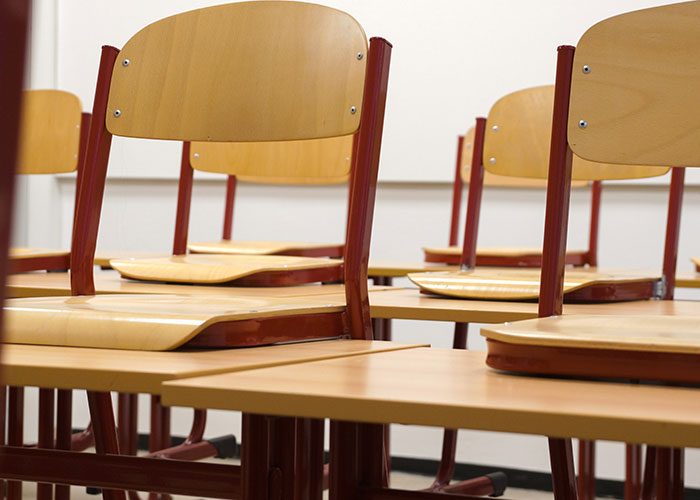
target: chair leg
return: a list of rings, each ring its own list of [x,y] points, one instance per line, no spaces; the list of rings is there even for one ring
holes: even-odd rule
[[[653,500],[655,492],[656,470],[656,463],[658,448],[653,446],[647,446],[646,451],[646,456],[641,497],[642,500]]]
[[[8,410],[8,424],[7,441],[9,446],[23,446],[24,392],[24,387],[9,387]],[[7,484],[6,494],[7,500],[21,500],[22,496],[22,482],[18,481],[8,481]]]
[[[39,419],[38,432],[38,440],[37,447],[45,449],[54,449],[54,415],[55,393],[54,389],[41,388],[39,391],[39,402],[38,415]],[[53,500],[53,485],[49,483],[38,483],[36,496],[37,500]]]
[[[119,454],[119,448],[113,411],[111,397],[108,392],[103,392],[87,391],[88,401],[95,440],[95,446],[97,454]],[[125,492],[121,490],[113,490],[103,489],[102,492],[104,500],[126,500]]]
[[[149,452],[152,453],[170,447],[171,443],[170,428],[170,408],[162,405],[161,400],[159,395],[151,395],[151,414],[150,418],[151,428],[149,439]],[[173,497],[167,494],[153,493],[149,493],[148,500],[169,500]]]
[[[632,444],[626,444],[626,464],[625,487],[624,500],[640,500],[642,480],[642,469],[641,465],[642,449],[642,445]]]
[[[324,421],[320,419],[298,418],[296,426],[295,474],[296,479],[294,500],[321,500],[323,494],[324,474]]]
[[[676,448],[664,448],[658,447],[656,454],[656,499],[660,500],[683,499],[683,480],[684,450]]]
[[[578,494],[580,500],[594,500],[595,496],[595,441],[585,440],[579,440],[579,465],[577,482],[578,484]]]
[[[554,497],[557,500],[577,500],[577,492],[573,461],[573,455],[571,439],[549,438],[549,447]]]
[[[72,390],[66,390],[58,389],[57,394],[56,449],[63,450],[71,450],[72,446]],[[70,486],[56,484],[54,490],[55,500],[69,500],[70,496]]]

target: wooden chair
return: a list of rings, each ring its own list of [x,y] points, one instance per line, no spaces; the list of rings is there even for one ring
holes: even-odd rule
[[[529,373],[592,377],[646,379],[665,382],[698,382],[697,319],[670,316],[656,321],[646,316],[628,317],[622,322],[612,316],[558,317],[561,313],[565,284],[563,257],[565,249],[572,153],[596,161],[619,164],[700,166],[700,156],[697,152],[699,100],[692,90],[700,79],[700,70],[696,62],[700,47],[695,26],[700,18],[700,3],[688,2],[637,11],[610,18],[595,25],[584,34],[577,47],[563,46],[559,48],[550,162],[544,261],[539,299],[539,319],[485,328],[488,350],[487,364],[496,369]],[[646,457],[645,490],[656,474],[657,498],[677,498],[682,490],[682,454],[680,450],[658,449]],[[672,184],[675,200],[670,205],[664,267],[668,287],[665,298],[673,299],[673,279],[675,271],[684,168],[673,168]],[[628,484],[630,495],[639,495],[640,483]],[[558,448],[570,458],[570,443],[561,443]]]
[[[18,173],[27,175],[68,173],[78,171],[76,182],[76,206],[80,172],[80,166],[84,160],[84,154],[90,117],[89,113],[82,113],[82,105],[77,96],[68,92],[56,90],[27,90],[22,93],[22,117],[18,158]],[[10,248],[10,270],[14,273],[39,270],[68,270],[70,261],[69,251],[34,248]]]
[[[110,265],[126,277],[140,280],[206,284],[234,283],[238,285],[267,286],[280,286],[322,281],[328,282],[342,280],[342,261],[323,259],[318,257],[342,257],[344,245],[287,241],[231,241],[234,198],[237,180],[283,184],[323,184],[345,182],[349,178],[354,141],[351,135],[332,138],[278,142],[217,143],[209,142],[186,142],[183,147],[176,221],[172,258],[112,259]],[[223,241],[188,244],[188,230],[194,170],[228,174]],[[186,256],[188,249],[193,255]]]
[[[505,96],[492,107],[488,119],[477,119],[470,183],[470,203],[468,207],[463,250],[460,263],[462,270],[453,272],[412,274],[408,277],[426,292],[463,298],[501,300],[535,300],[539,293],[539,269],[474,269],[476,252],[476,239],[478,231],[479,199],[483,183],[483,169],[498,175],[516,175],[543,179],[547,174],[545,166],[548,158],[546,132],[552,128],[550,104],[553,100],[553,87],[547,86],[527,89]],[[663,295],[664,282],[661,276],[627,272],[613,272],[566,270],[565,297],[570,301],[607,301],[640,299]],[[611,169],[603,165],[577,158],[574,162],[574,179],[586,181],[648,177],[665,174],[669,168],[638,166]],[[673,276],[669,276],[664,268],[665,285],[672,287]]]
[[[426,262],[459,265],[463,247],[458,245],[458,237],[463,186],[469,183],[474,145],[475,127],[471,127],[466,134],[458,136],[456,168],[454,181],[450,222],[449,247],[427,247],[423,249]],[[541,267],[541,249],[535,248],[501,247],[478,247],[476,253],[476,266],[518,267]],[[573,181],[572,187],[585,187],[590,185],[591,193],[591,211],[589,229],[589,242],[587,250],[567,250],[567,265],[580,266],[584,265],[597,266],[597,252],[598,230],[602,185],[602,181]],[[499,175],[484,171],[483,186],[506,188],[523,188],[546,189],[546,183],[544,179]],[[477,193],[480,201],[482,192]]]
[[[184,156],[181,170],[174,247],[174,254],[182,254],[185,247],[192,253],[259,255],[280,255],[314,257],[342,257],[343,244],[278,241],[248,241],[232,240],[232,231],[235,197],[238,182],[286,185],[310,185],[346,183],[349,178],[352,156],[353,136],[338,138],[272,143],[248,143],[224,144],[197,142],[190,145],[189,158]],[[197,170],[228,175],[222,241],[188,243],[187,234],[193,170]]]
[[[113,47],[103,46],[71,250],[71,298],[15,299],[7,303],[7,342],[148,350],[255,345],[312,338],[372,338],[367,288],[367,265],[386,96],[391,45],[379,37],[368,42],[361,27],[351,16],[332,8],[296,2],[251,2],[216,6],[183,13],[151,24],[132,37],[121,51]],[[131,137],[194,141],[242,142],[289,141],[357,135],[357,156],[350,186],[350,209],[343,274],[347,307],[313,303],[306,299],[263,299],[211,297],[198,301],[182,296],[94,296],[93,263],[112,134]],[[98,453],[118,453],[109,394],[92,392],[88,394]],[[37,319],[42,315],[46,320],[39,335]],[[116,492],[104,492],[111,498],[122,496]]]

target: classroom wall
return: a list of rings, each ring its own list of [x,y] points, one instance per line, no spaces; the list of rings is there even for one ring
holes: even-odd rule
[[[325,3],[351,12],[365,27],[368,34],[382,34],[395,44],[371,253],[373,259],[420,260],[422,246],[446,244],[456,138],[501,95],[522,87],[551,83],[556,44],[574,43],[589,24],[618,12],[664,3],[638,0],[576,2],[549,0],[526,2],[505,1],[341,0]],[[89,111],[101,43],[120,45],[144,24],[169,14],[213,2],[190,1],[148,2],[34,1],[30,87],[67,89],[78,94]],[[134,142],[115,139],[98,244],[99,249],[168,251],[171,247],[179,158],[179,144]],[[243,239],[279,238],[342,241],[347,189],[342,186],[280,188],[240,184],[233,235]],[[661,264],[667,179],[650,183],[611,183],[604,188],[601,228],[600,261],[605,266],[652,268]],[[69,247],[75,179],[69,176],[25,179],[20,183],[15,241],[34,246]],[[530,189],[487,188],[478,240],[485,245],[541,246],[545,193]],[[457,460],[544,471],[549,469],[546,442],[542,437],[462,431]],[[213,176],[196,176],[190,229],[191,239],[219,238],[222,222],[224,181]],[[394,455],[439,458],[441,432],[435,429],[394,426],[392,448]],[[700,218],[700,191],[691,174],[685,201],[678,269],[692,270],[689,259],[700,247],[700,238],[692,223]],[[428,342],[439,347],[450,347],[450,323],[395,321],[395,340]],[[583,249],[587,239],[588,190],[573,191],[569,246]],[[622,446],[604,444],[598,458],[599,477],[622,478]],[[240,433],[238,418],[232,413],[212,412],[208,434]],[[689,485],[700,486],[700,458],[693,450],[688,455],[687,477]],[[183,410],[174,414],[174,433],[187,433],[190,412]],[[86,407],[79,397],[75,404],[76,424],[87,424]],[[470,348],[483,349],[476,324],[470,330]],[[28,436],[35,436],[35,409],[29,408],[26,427]],[[141,430],[147,430],[147,400],[142,398]],[[685,291],[680,295],[695,298],[695,293]]]

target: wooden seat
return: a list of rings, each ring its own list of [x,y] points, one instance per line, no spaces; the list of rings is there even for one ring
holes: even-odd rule
[[[478,268],[473,270],[409,274],[408,278],[425,292],[453,297],[469,299],[502,300],[533,300],[539,298],[541,270],[536,269]],[[596,272],[584,270],[566,269],[564,277],[563,291],[566,302],[579,302],[633,300],[641,297],[660,297],[662,292],[661,281],[661,274],[625,272],[614,273]]]
[[[127,278],[150,281],[201,284],[219,284],[235,282],[242,285],[263,286],[273,283],[277,286],[281,286],[306,282],[335,281],[342,279],[342,261],[335,259],[329,259],[267,255],[257,256],[225,255],[184,255],[165,258],[111,260],[111,266]]]
[[[549,159],[549,138],[552,128],[552,108],[554,101],[554,86],[543,86],[523,90],[507,95],[496,102],[490,110],[488,119],[479,118],[475,129],[470,182],[470,202],[468,207],[464,246],[456,263],[469,272],[457,272],[444,275],[445,282],[439,282],[440,276],[411,276],[411,280],[427,292],[470,298],[534,299],[538,294],[537,283],[539,272],[522,274],[520,270],[491,272],[487,270],[473,270],[479,256],[476,244],[478,229],[479,207],[485,172],[508,176],[518,176],[542,180],[547,178],[546,166]],[[617,278],[605,272],[603,276],[594,277],[589,274],[576,279],[576,285],[567,288],[570,300],[621,300],[646,299],[658,295],[660,275],[625,277]],[[603,179],[639,178],[662,175],[668,172],[668,167],[629,165],[615,168],[603,163],[595,163],[574,155],[572,159],[572,179],[583,181],[599,181]],[[497,251],[490,255],[481,254],[484,258],[493,256],[496,260],[505,257],[511,259],[510,264],[541,264],[544,252],[507,252]],[[590,250],[564,253],[564,263],[589,263]],[[521,281],[524,276],[532,277],[524,290]],[[449,255],[454,259],[455,250],[448,250]],[[426,252],[426,254],[436,255],[440,252]],[[460,287],[459,280],[465,280]]]
[[[336,318],[336,335],[343,335],[344,328],[336,316],[345,309],[342,305],[330,307],[319,300],[315,305],[309,301],[292,298],[261,298],[207,296],[139,295],[117,294],[66,298],[60,297],[49,297],[9,300],[6,306],[7,332],[5,342],[24,344],[93,347],[138,350],[172,350],[197,337],[196,345],[220,345],[225,338],[227,345],[244,345],[248,343],[250,321],[283,315],[292,324],[296,315],[323,315],[327,319]],[[316,332],[308,331],[299,334],[296,340],[316,336]],[[265,343],[274,343],[280,339],[273,334]],[[283,337],[290,339],[295,333],[287,332]],[[50,323],[52,328],[45,328]]]
[[[77,96],[68,92],[56,90],[27,90],[22,92],[22,116],[18,157],[18,173],[28,175],[71,173],[78,170],[83,161],[85,146],[89,124],[90,115],[82,112],[82,105]],[[10,269],[12,273],[40,270],[68,270],[70,262],[69,252],[64,250],[34,248],[11,248],[10,253]],[[79,172],[76,182],[76,187],[79,182]]]
[[[559,375],[660,380],[696,384],[700,383],[700,339],[697,334],[700,329],[700,316],[627,316],[576,315],[570,316],[542,318],[482,328],[482,333],[487,339],[489,353],[487,365],[514,372],[531,372],[534,364],[537,373]],[[591,363],[590,356],[595,357],[595,363]]]

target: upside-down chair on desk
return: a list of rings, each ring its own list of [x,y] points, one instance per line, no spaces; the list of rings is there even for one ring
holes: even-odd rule
[[[478,118],[473,143],[464,242],[459,261],[461,270],[430,273],[409,274],[409,278],[427,293],[470,299],[504,300],[537,299],[539,290],[539,270],[519,267],[507,268],[474,268],[478,261],[477,239],[482,188],[486,174],[524,178],[541,183],[547,177],[548,141],[552,128],[553,85],[526,89],[507,95],[496,102],[490,111],[488,119]],[[569,269],[567,271],[568,285],[574,300],[579,293],[578,301],[622,300],[632,298],[648,298],[660,293],[659,276],[636,275],[628,272],[621,275],[594,273],[590,270]],[[577,181],[598,182],[603,179],[647,177],[665,174],[669,168],[629,167],[616,170],[577,157],[573,159],[574,177]],[[445,436],[443,451],[443,461],[448,464],[454,460],[456,431],[447,430]],[[467,344],[468,323],[456,323],[453,347],[464,349]],[[593,242],[589,251],[571,254],[595,258],[595,240],[597,236],[597,217],[593,214],[592,228]],[[674,191],[673,204],[680,203],[680,194]],[[564,263],[569,265],[572,261],[568,253]],[[538,251],[530,254],[541,258],[542,252]]]
[[[56,90],[25,90],[22,94],[22,114],[18,160],[18,174],[55,174],[75,172],[77,169],[75,207],[77,207],[77,196],[90,119],[90,113],[82,113],[82,105],[77,96],[68,92]],[[18,247],[10,249],[10,272],[14,273],[41,270],[68,270],[70,261],[69,251],[34,248]]]
[[[391,45],[382,38],[371,38],[369,45],[361,27],[351,16],[334,9],[311,4],[271,1],[222,5],[179,14],[151,24],[132,37],[121,50],[103,46],[70,256],[72,298],[15,299],[6,303],[7,342],[15,343],[141,350],[161,350],[247,346],[299,340],[344,337],[372,339],[367,292],[367,265],[387,87]],[[357,135],[356,157],[350,188],[350,206],[343,267],[336,262],[320,265],[345,282],[346,307],[300,300],[225,298],[213,296],[197,300],[186,296],[94,296],[93,263],[112,135],[153,139],[226,142],[293,141]],[[133,433],[123,432],[116,438],[109,394],[91,391],[88,395],[98,454],[117,454],[121,443],[128,453],[135,451]],[[42,388],[47,404],[39,411],[45,416],[53,412],[53,389]],[[131,412],[119,412],[127,418],[134,413],[135,394],[124,395]],[[59,417],[69,411],[69,399],[60,398]],[[120,493],[105,489],[105,497],[118,498]],[[286,277],[284,268],[270,271]],[[122,429],[136,430],[124,421]],[[243,427],[257,420],[252,415]]]
[[[559,48],[555,105],[550,164],[544,266],[542,272],[539,319],[484,328],[489,354],[486,362],[495,369],[525,373],[639,380],[644,379],[665,383],[700,383],[698,367],[698,323],[695,317],[640,317],[580,316],[560,317],[566,284],[563,260],[566,243],[572,153],[594,161],[616,164],[700,166],[700,156],[697,151],[699,99],[692,90],[700,81],[700,70],[696,62],[700,51],[697,33],[700,8],[699,2],[687,2],[633,12],[608,19],[590,28],[575,47],[563,46]],[[680,449],[653,448],[648,451],[644,482],[644,498],[653,493],[655,478],[657,498],[682,498],[683,455]],[[672,183],[676,186],[677,203],[669,214],[664,270],[667,281],[666,299],[672,299],[678,243],[680,201],[684,168],[674,168]],[[626,498],[639,498],[641,472],[638,467],[631,482],[628,474]],[[610,171],[625,167],[608,166]],[[586,498],[593,494],[589,486]]]
[[[353,135],[331,138],[277,142],[218,143],[210,142],[185,142],[183,146],[176,220],[172,257],[150,258],[112,259],[109,264],[125,277],[139,280],[202,284],[226,284],[260,286],[281,286],[323,281],[329,282],[342,280],[342,260],[327,257],[343,257],[343,244],[311,243],[295,241],[231,241],[234,197],[237,179],[251,182],[285,184],[326,184],[346,182],[350,175],[355,141]],[[193,170],[229,174],[224,222],[224,239],[218,242],[187,243],[192,191]],[[350,115],[357,113],[356,108],[351,107]]]
[[[471,164],[475,142],[475,127],[471,127],[465,135],[458,137],[457,159],[451,207],[449,247],[427,247],[423,249],[426,262],[459,265],[462,250],[458,242],[463,186],[469,183],[471,172]],[[476,266],[515,267],[540,267],[542,259],[541,248],[503,247],[476,247]],[[589,229],[588,250],[567,250],[567,264],[577,266],[587,265],[597,266],[597,248],[602,186],[601,181],[575,181],[571,187],[584,187],[590,184],[591,194],[591,207]],[[482,189],[485,186],[510,189],[517,188],[537,189],[543,192],[546,187],[546,179],[500,175],[484,171],[483,185],[473,192],[469,192],[467,206],[471,203],[481,205]],[[546,146],[540,143],[537,147],[523,151],[523,155],[533,161],[533,155],[546,155]],[[531,102],[527,102],[521,112],[532,112],[532,108],[536,108],[542,104],[537,99]],[[533,90],[539,98],[547,98],[547,87]],[[538,159],[542,164],[546,164],[546,156],[542,156]],[[493,125],[495,131],[499,130],[499,125]],[[502,229],[507,232],[507,226]]]
[[[193,253],[260,255],[282,255],[316,257],[342,257],[343,244],[272,241],[240,241],[232,239],[232,230],[237,182],[282,185],[322,185],[348,183],[353,155],[353,136],[337,138],[278,143],[219,144],[201,142],[191,143],[188,163],[191,168],[185,167],[185,154],[181,171],[174,253],[178,254],[184,241],[188,250]],[[189,200],[192,182],[192,169],[228,175],[222,240],[217,242],[197,242],[187,243],[187,223],[189,212]]]

